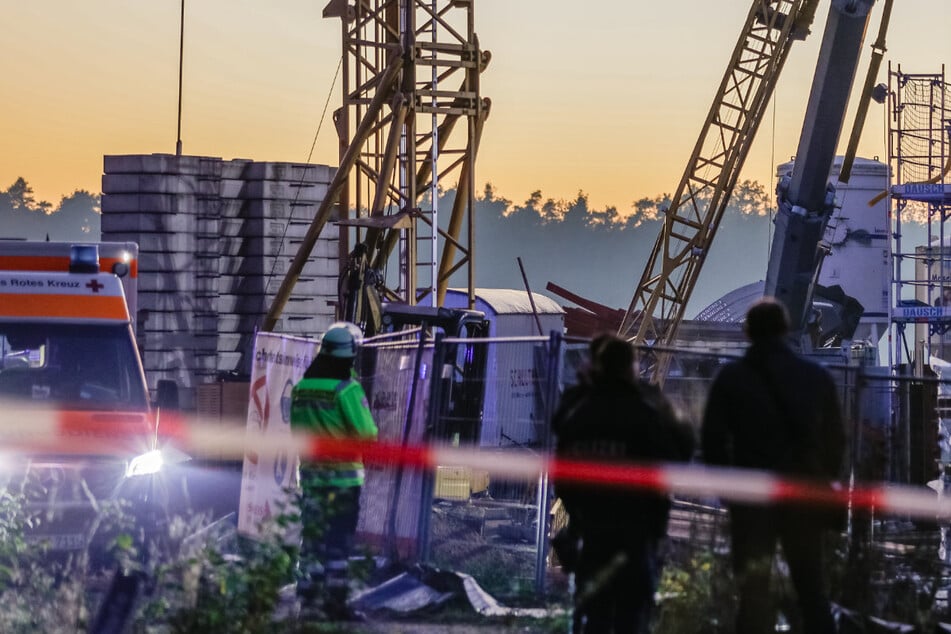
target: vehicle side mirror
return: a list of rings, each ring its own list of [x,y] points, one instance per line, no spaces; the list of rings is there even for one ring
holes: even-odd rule
[[[162,409],[170,409],[177,410],[180,408],[179,399],[179,391],[177,383],[173,380],[169,379],[161,379],[157,381],[156,390],[155,407]]]

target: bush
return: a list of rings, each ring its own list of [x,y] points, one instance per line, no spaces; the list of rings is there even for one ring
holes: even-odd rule
[[[145,632],[149,624],[166,623],[170,632],[251,633],[279,631],[274,621],[274,613],[279,601],[281,587],[292,581],[296,560],[296,548],[286,546],[277,538],[258,541],[236,538],[236,552],[228,554],[222,552],[218,543],[211,539],[199,545],[185,543],[177,555],[155,567],[153,574],[155,585],[152,596],[136,620],[136,631]]]
[[[28,531],[41,520],[36,514],[31,514],[22,493],[3,489],[0,493],[0,631],[7,633],[30,632],[73,632],[84,631],[88,614],[85,599],[86,556],[69,557],[62,561],[51,560],[48,545],[27,541]]]
[[[717,559],[711,551],[690,556],[683,564],[670,563],[664,568],[658,588],[659,601],[656,612],[656,634],[709,634],[728,630],[732,625],[732,616],[729,612],[732,602],[730,598],[721,596],[729,583],[728,564]],[[730,627],[724,628],[725,623]]]

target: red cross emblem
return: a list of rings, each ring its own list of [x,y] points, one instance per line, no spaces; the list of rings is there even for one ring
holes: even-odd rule
[[[91,289],[93,293],[98,293],[104,286],[103,284],[99,283],[97,279],[93,279],[85,285],[86,287]]]

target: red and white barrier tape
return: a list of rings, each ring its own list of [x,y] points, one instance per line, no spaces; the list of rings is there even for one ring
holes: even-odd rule
[[[629,464],[558,460],[546,455],[432,445],[403,446],[386,441],[372,442],[341,441],[301,434],[280,435],[247,432],[242,423],[226,425],[164,414],[161,421],[158,440],[194,454],[241,460],[251,450],[260,455],[295,454],[309,458],[344,459],[359,454],[368,466],[401,465],[429,470],[440,466],[469,467],[505,479],[534,480],[546,472],[555,480],[625,487],[695,498],[719,498],[724,501],[754,504],[799,503],[810,505],[850,505],[855,509],[874,509],[877,513],[929,519],[951,519],[951,496],[944,498],[928,488],[881,483],[861,483],[849,489],[834,491],[814,483],[781,478],[770,472],[710,467],[696,464]],[[32,410],[15,414],[8,410],[0,415],[0,451],[26,453],[46,453],[114,456],[151,448],[147,435],[143,434],[143,419],[121,415],[86,416],[80,413]]]

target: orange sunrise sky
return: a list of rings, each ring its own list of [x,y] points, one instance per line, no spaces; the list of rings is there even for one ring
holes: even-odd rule
[[[539,188],[545,197],[572,198],[583,189],[594,207],[612,205],[627,211],[634,199],[672,191],[678,182],[749,9],[749,0],[690,0],[683,2],[620,0],[581,3],[562,0],[476,0],[476,28],[482,47],[494,55],[483,77],[482,94],[492,99],[493,109],[485,128],[476,175],[479,183],[491,182],[503,196],[519,202]],[[177,0],[4,1],[5,28],[0,47],[4,70],[0,75],[0,190],[22,175],[34,187],[36,197],[54,203],[78,188],[99,193],[103,154],[175,152],[180,4]],[[312,161],[336,165],[338,149],[328,114],[340,105],[339,80],[330,92],[340,50],[340,22],[320,17],[326,0],[191,0],[186,3],[183,139],[184,153],[272,161],[306,161],[328,93],[331,103]],[[795,150],[829,2],[822,2],[809,40],[795,46],[742,176],[771,186],[775,163],[785,162]],[[951,58],[951,0],[898,0],[894,10],[880,82],[885,82],[888,62],[909,73],[938,73]],[[884,106],[872,105],[859,154],[885,160]],[[863,79],[884,1],[878,0],[867,36],[858,81]]]

